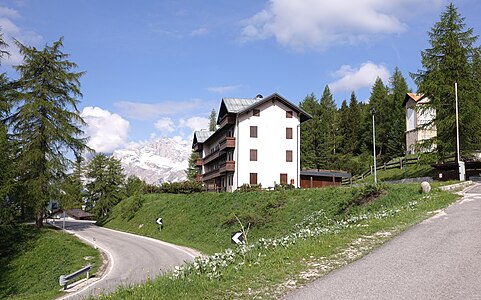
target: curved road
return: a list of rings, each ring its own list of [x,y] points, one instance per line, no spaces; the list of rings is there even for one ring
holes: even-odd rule
[[[473,187],[467,188],[462,199],[439,214],[413,227],[375,251],[361,259],[318,280],[286,296],[284,300],[301,299],[481,299],[481,185],[477,184]]]
[[[187,261],[192,261],[199,253],[187,248],[177,246],[153,239],[96,226],[93,222],[87,221],[66,221],[65,229],[91,244],[94,244],[109,256],[109,264],[102,278],[95,278],[79,285],[71,289],[71,293],[64,296],[60,299],[81,299],[87,296],[100,294],[115,290],[120,285],[128,286],[135,283],[139,283],[145,281],[158,275],[165,271],[172,270],[174,266],[180,265]],[[57,222],[57,225],[62,225],[62,223]]]

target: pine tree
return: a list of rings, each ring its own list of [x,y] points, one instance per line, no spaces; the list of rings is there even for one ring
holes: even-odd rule
[[[82,180],[82,177],[84,173],[83,161],[83,157],[77,157],[74,166],[73,172],[66,177],[60,186],[60,190],[62,191],[59,196],[61,209],[81,208],[84,203],[83,199],[84,195],[84,188]]]
[[[385,155],[387,149],[387,145],[390,138],[389,133],[389,126],[390,108],[388,105],[388,90],[380,78],[377,78],[373,86],[369,100],[369,109],[365,110],[365,119],[364,126],[365,130],[364,135],[364,140],[369,149],[372,149],[372,118],[370,110],[372,106],[375,110],[375,118],[376,140],[376,154],[380,157],[386,160]]]
[[[337,108],[331,92],[328,85],[326,85],[319,103],[320,109],[320,119],[321,127],[319,128],[321,131],[321,137],[320,150],[318,154],[318,162],[322,168],[329,168],[332,161],[336,152],[337,130],[338,130],[337,125]]]
[[[390,94],[388,98],[389,99],[390,115],[388,119],[389,123],[388,133],[390,137],[387,143],[387,155],[389,159],[396,157],[403,156],[405,153],[405,134],[406,122],[405,111],[402,104],[406,95],[409,91],[406,81],[398,67],[397,66],[390,80]]]
[[[199,157],[199,156],[198,152],[194,151],[192,151],[188,161],[188,169],[184,172],[186,172],[187,178],[190,181],[195,181],[196,177],[197,173],[198,175],[198,170],[196,166],[196,161]]]
[[[217,127],[217,115],[215,109],[212,109],[211,114],[210,112],[209,123],[209,131],[216,131]]]
[[[423,69],[411,75],[418,86],[418,92],[422,93],[430,99],[429,104],[423,107],[436,109],[436,116],[432,123],[437,128],[437,137],[430,142],[436,144],[440,157],[444,157],[455,152],[456,146],[455,107],[455,83],[458,84],[460,141],[462,150],[473,150],[480,149],[481,143],[479,132],[481,128],[481,105],[480,90],[479,72],[477,61],[480,49],[474,45],[477,40],[472,28],[465,29],[464,18],[460,16],[452,2],[441,15],[440,19],[428,33],[430,46],[429,48],[421,52],[421,60]]]
[[[24,199],[25,203],[34,209],[35,217],[37,226],[42,226],[44,211],[47,204],[55,195],[55,186],[65,177],[66,173],[72,162],[66,157],[66,152],[71,151],[77,157],[85,148],[86,140],[78,137],[83,133],[81,127],[86,125],[80,115],[77,105],[81,96],[79,80],[83,73],[70,71],[76,68],[76,64],[67,60],[68,55],[62,52],[63,38],[41,50],[23,45],[19,42],[16,43],[24,57],[24,63],[15,67],[20,77],[17,82],[19,89],[18,97],[15,104],[16,110],[10,118],[14,138],[21,150],[17,158],[20,173],[24,191],[28,194],[28,200]]]
[[[321,140],[320,127],[320,106],[313,92],[312,94],[306,96],[299,106],[313,117],[309,121],[302,123],[300,128],[301,142],[300,140],[301,159],[301,169],[320,169],[320,164],[318,160],[318,156],[320,149]]]
[[[88,196],[87,209],[93,211],[93,212],[97,218],[102,218],[108,215],[112,207],[119,203],[123,199],[125,198],[125,191],[124,189],[125,177],[123,173],[120,161],[112,157],[108,157],[103,154],[97,154],[89,163],[87,167],[87,177],[90,182],[86,185]]]

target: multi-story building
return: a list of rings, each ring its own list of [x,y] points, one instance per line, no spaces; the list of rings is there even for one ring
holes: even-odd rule
[[[200,170],[197,179],[202,181],[209,190],[216,190],[233,191],[244,184],[257,185],[264,187],[273,187],[277,184],[291,184],[298,187],[300,175],[300,124],[310,119],[310,115],[278,94],[275,93],[265,98],[260,95],[253,99],[229,98],[223,98],[220,105],[217,122],[218,128],[215,132],[205,131],[195,131],[192,148],[200,154],[196,164]]]
[[[419,148],[419,144],[423,141],[433,138],[437,135],[437,131],[434,125],[430,124],[436,115],[436,111],[432,108],[422,107],[431,101],[428,98],[421,94],[407,93],[403,103],[406,110],[406,154],[413,154],[420,151],[423,152],[431,151],[436,147],[433,145],[428,148],[425,147]]]

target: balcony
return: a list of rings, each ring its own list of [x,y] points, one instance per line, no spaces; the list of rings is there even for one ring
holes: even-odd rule
[[[195,161],[195,166],[199,167],[203,165],[203,159],[201,158],[197,158]]]
[[[226,137],[225,139],[220,142],[220,151],[222,151],[229,148],[235,148],[236,140],[236,138],[234,137]]]
[[[203,144],[201,143],[196,143],[195,145],[194,143],[193,151],[198,152],[202,151],[203,149]]]
[[[220,174],[219,169],[215,169],[217,170],[210,171],[203,174],[202,181],[204,181],[204,182],[215,178],[220,176]]]
[[[197,174],[195,178],[195,181],[200,182],[202,181],[203,177],[203,175],[201,174]]]
[[[234,115],[226,114],[220,121],[219,126],[220,124],[220,128],[222,128],[226,125],[231,124],[235,124],[236,120],[236,116]]]
[[[220,151],[218,150],[206,155],[203,159],[203,164],[207,164],[213,161],[219,157],[220,155]]]
[[[219,171],[221,174],[229,172],[235,172],[235,161],[226,161],[226,162],[220,165]]]

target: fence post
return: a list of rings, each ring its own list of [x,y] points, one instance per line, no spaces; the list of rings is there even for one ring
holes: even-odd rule
[[[403,158],[401,157],[399,158],[400,162],[400,168],[402,171],[403,167]]]

